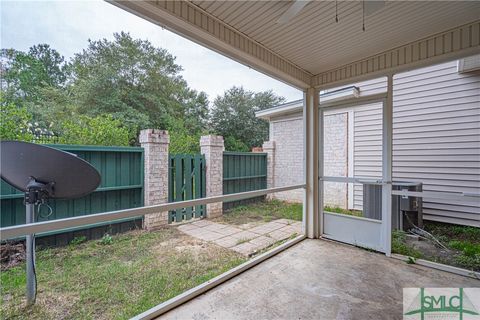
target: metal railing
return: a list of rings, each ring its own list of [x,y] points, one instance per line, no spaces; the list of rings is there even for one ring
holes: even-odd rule
[[[258,190],[227,195],[216,196],[172,203],[168,203],[151,206],[121,210],[75,217],[48,221],[12,226],[10,227],[0,228],[0,240],[5,240],[27,235],[45,232],[60,231],[60,230],[98,223],[134,217],[141,215],[163,212],[191,206],[202,205],[218,202],[241,200],[253,197],[261,196],[273,193],[305,188],[306,184],[298,184],[296,185]]]

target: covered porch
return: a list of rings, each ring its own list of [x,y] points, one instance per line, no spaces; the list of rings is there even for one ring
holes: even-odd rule
[[[475,287],[480,285],[480,281],[444,272],[413,264],[409,265],[402,261],[388,258],[377,253],[370,252],[350,246],[330,241],[307,239],[221,285],[161,316],[160,319],[381,319],[402,319],[402,288],[415,287]]]
[[[303,91],[303,183],[237,194],[206,198],[5,228],[1,239],[130,217],[196,205],[242,199],[298,189],[304,190],[302,235],[214,279],[139,315],[137,319],[150,319],[160,316],[170,319],[232,319],[391,318],[402,318],[402,287],[474,287],[480,285],[478,280],[391,259],[392,195],[438,198],[456,201],[477,200],[479,195],[467,193],[392,191],[393,77],[398,73],[480,53],[480,2],[322,1],[109,1],[115,5]],[[320,103],[320,91],[379,77],[386,77],[386,87],[376,94],[355,99],[355,103],[380,102],[382,113],[381,179],[368,182],[380,185],[382,192],[381,218],[375,221],[324,213],[324,182],[354,183],[363,181],[354,176],[330,177],[324,173],[323,110]],[[364,249],[331,241],[336,240],[360,246]],[[339,107],[334,102],[328,108]]]
[[[295,244],[258,265],[254,260],[250,262],[251,269],[242,274],[235,272],[223,278],[227,282],[201,296],[188,301],[216,285],[199,288],[178,299],[173,299],[138,316],[144,318],[161,315],[168,319],[218,319],[369,318],[402,318],[402,287],[472,287],[480,285],[477,280],[390,259],[392,247],[392,195],[438,198],[454,201],[474,201],[476,195],[465,193],[392,191],[393,133],[393,84],[395,74],[452,60],[469,57],[480,52],[480,4],[471,2],[335,1],[218,1],[134,2],[112,1],[118,6],[235,60],[303,91],[303,181],[305,185],[303,207],[303,233],[307,240]],[[356,176],[331,177],[325,172],[324,149],[324,110],[338,108],[347,104],[372,103],[381,103],[381,179],[368,182],[381,185],[381,211],[379,220],[344,217],[324,212],[324,193],[328,182],[364,183]],[[320,92],[379,77],[385,78],[385,87],[376,93],[340,103],[334,101],[322,107]],[[315,240],[320,238],[335,240],[378,251],[385,255],[329,241]],[[188,302],[164,314],[169,308]]]

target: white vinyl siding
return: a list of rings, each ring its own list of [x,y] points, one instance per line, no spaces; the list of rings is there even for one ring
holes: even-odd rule
[[[393,156],[393,176],[395,180],[418,181],[423,182],[423,189],[427,191],[454,192],[468,192],[480,194],[480,76],[466,73],[460,75],[457,71],[457,61],[447,63],[397,75],[394,79]],[[424,219],[480,226],[480,197],[478,202],[424,199]]]
[[[459,193],[466,192],[480,194],[480,72],[457,73],[457,60],[447,63],[428,67],[396,75],[394,79],[393,148],[393,180],[398,181],[422,181],[424,191],[450,192]],[[382,115],[381,104],[360,106],[353,109],[353,148],[349,147],[353,152],[353,176],[373,179],[381,178]],[[424,219],[429,220],[476,226],[480,227],[480,199],[476,201],[461,201],[424,199]],[[360,88],[360,96],[370,95],[386,91],[386,77],[353,84]],[[363,194],[362,185],[354,185],[353,200],[348,202],[353,208],[362,209]],[[283,168],[275,167],[276,175],[282,175]],[[277,147],[283,143],[282,139],[275,139]],[[286,148],[281,151],[292,154],[293,150]],[[302,148],[300,139],[294,148]]]
[[[382,103],[375,103],[354,108],[354,142],[353,144],[354,176],[369,179],[382,179]],[[354,198],[353,205],[355,209],[362,210],[363,204],[363,184],[354,184]]]
[[[480,194],[480,77],[476,74],[458,74],[456,60],[452,62],[396,75],[394,79],[393,148],[393,177],[395,181],[414,181],[423,182],[423,191],[456,192],[467,192]],[[375,178],[381,176],[381,125],[382,121],[381,108],[370,108],[366,112],[363,108],[355,109],[354,175]],[[480,226],[480,198],[478,202],[423,199],[424,219],[470,225]],[[357,84],[364,95],[384,88],[384,82],[380,80],[374,80]],[[354,208],[362,209],[362,186],[355,186],[354,199]]]

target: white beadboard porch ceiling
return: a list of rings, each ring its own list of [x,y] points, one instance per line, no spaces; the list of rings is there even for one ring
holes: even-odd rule
[[[335,1],[310,1],[298,14],[285,24],[277,23],[278,18],[289,8],[293,1],[191,1],[196,6],[303,69],[311,74],[317,74],[352,62],[414,41],[434,34],[440,30],[445,30],[469,23],[480,18],[480,1],[387,1],[384,7],[365,18],[366,32],[362,31],[362,1],[338,1],[338,14],[339,22],[335,23]]]

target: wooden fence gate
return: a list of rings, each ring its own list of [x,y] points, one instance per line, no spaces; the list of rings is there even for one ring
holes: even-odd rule
[[[169,202],[175,202],[200,198],[205,197],[206,193],[205,157],[200,154],[191,155],[187,154],[171,154],[169,157],[169,186],[168,197]],[[198,205],[198,206],[183,208],[175,210],[169,212],[169,223],[192,219],[206,216],[206,205]]]

